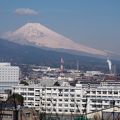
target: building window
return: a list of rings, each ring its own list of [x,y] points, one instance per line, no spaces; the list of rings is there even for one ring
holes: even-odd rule
[[[65,102],[68,102],[68,99],[64,99]]]
[[[34,96],[34,93],[28,93],[28,95]]]
[[[57,101],[57,99],[53,99],[53,101]]]
[[[101,94],[101,91],[97,91],[98,94]]]
[[[54,108],[53,107],[53,111],[56,112],[56,109]]]
[[[64,94],[65,97],[68,97],[68,94]]]
[[[70,107],[74,107],[74,104],[70,104]]]
[[[59,109],[59,112],[62,112],[62,109]]]
[[[112,94],[112,91],[108,91],[108,94]]]
[[[102,100],[98,100],[98,103],[102,103]]]
[[[51,101],[51,99],[49,98],[47,98],[47,101]]]
[[[69,90],[70,89],[65,89],[64,92],[68,92]]]
[[[62,101],[62,99],[59,99],[59,101]]]
[[[36,90],[36,92],[41,92],[38,90]]]
[[[82,102],[86,102],[86,99],[83,99]]]
[[[77,100],[77,102],[80,102],[80,100]]]
[[[66,110],[65,108],[64,112],[68,112],[67,108]]]
[[[34,91],[34,88],[28,88],[28,91]]]
[[[92,100],[93,103],[97,102],[95,101],[97,100]]]
[[[47,104],[47,106],[50,106],[50,104]]]
[[[80,97],[80,95],[77,95],[77,97]]]
[[[68,104],[64,104],[65,107],[68,107]]]
[[[72,99],[71,98],[71,102],[74,102],[76,100]]]
[[[70,92],[74,92],[76,90],[72,89],[71,88]]]
[[[118,94],[118,92],[116,91],[114,91],[114,94]]]
[[[58,89],[60,93],[64,90],[62,89]]]
[[[57,96],[57,93],[54,93],[51,95],[56,96]]]
[[[107,91],[103,91],[103,94],[107,94]]]
[[[74,109],[70,109],[70,112],[74,112]]]
[[[59,107],[62,107],[62,104],[59,104]]]
[[[88,95],[90,92],[90,91],[86,91]]]
[[[48,96],[52,94],[51,93],[47,93]]]
[[[27,94],[23,92],[19,93],[22,95],[26,95]]]
[[[93,94],[96,94],[96,91],[92,91]]]
[[[74,94],[70,94],[71,97],[74,97]]]
[[[81,111],[78,109],[75,111],[79,113]]]
[[[61,92],[60,94],[59,92],[59,96],[62,96]]]
[[[56,106],[56,104],[53,104],[53,106]]]
[[[28,97],[28,100],[34,100],[34,98],[30,97]]]

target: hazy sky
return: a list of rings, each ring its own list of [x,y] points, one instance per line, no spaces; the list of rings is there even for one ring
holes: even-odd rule
[[[18,28],[28,22],[38,22],[48,27],[57,32],[62,34],[67,37],[79,43],[92,47],[104,50],[110,50],[117,53],[120,53],[120,4],[120,0],[0,0],[0,34],[4,33],[5,32],[14,30]]]

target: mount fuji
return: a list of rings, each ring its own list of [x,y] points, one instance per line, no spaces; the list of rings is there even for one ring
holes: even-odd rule
[[[31,45],[37,47],[44,47],[54,49],[63,49],[69,51],[67,50],[72,50],[78,52],[83,52],[89,54],[95,55],[106,56],[107,53],[101,50],[99,50],[86,46],[83,45],[75,42],[59,34],[44,26],[39,23],[28,23],[23,26],[12,32],[8,32],[4,35],[4,39],[5,38],[13,42],[14,42],[27,45]]]

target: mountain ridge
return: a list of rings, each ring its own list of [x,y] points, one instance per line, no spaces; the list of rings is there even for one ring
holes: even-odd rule
[[[83,52],[95,55],[99,55],[104,56],[106,55],[106,52],[85,46],[81,44],[76,43],[73,41],[55,32],[44,26],[39,23],[28,23],[23,26],[19,28],[13,32],[7,32],[9,33],[5,34],[5,38],[21,44],[33,45],[37,47],[46,47],[54,49],[61,49],[74,50],[78,52]]]
[[[64,66],[67,68],[72,68],[70,69],[76,68],[76,61],[79,61],[81,70],[82,69],[87,69],[87,68],[96,70],[96,63],[99,67],[100,64],[104,69],[105,65],[107,65],[104,59],[100,59],[93,57],[83,56],[70,54],[62,52],[58,52],[49,50],[45,50],[40,48],[37,48],[33,46],[22,45],[12,42],[8,40],[6,40],[0,39],[0,61],[8,62],[8,61],[13,63],[13,64],[17,63],[18,64],[30,64],[43,65],[48,66],[59,67],[60,65],[60,61],[61,57],[63,58],[65,63]],[[101,70],[103,69],[101,68],[100,68]]]

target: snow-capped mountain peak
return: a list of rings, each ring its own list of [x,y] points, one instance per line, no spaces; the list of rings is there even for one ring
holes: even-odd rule
[[[28,23],[26,24],[20,28],[14,31],[15,32],[10,32],[5,35],[7,38],[8,39],[13,40],[11,41],[17,42],[23,44],[29,44],[39,47],[37,46],[41,47],[40,46],[56,49],[64,49],[78,51],[96,55],[105,55],[107,54],[103,51],[92,48],[76,43],[73,41],[55,32],[44,26],[39,23]]]

